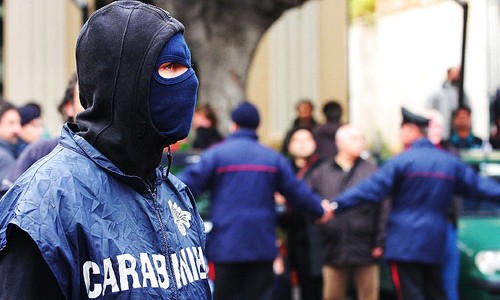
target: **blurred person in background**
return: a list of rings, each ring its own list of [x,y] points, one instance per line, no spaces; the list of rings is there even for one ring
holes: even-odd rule
[[[303,127],[311,129],[311,130],[315,128],[318,124],[314,117],[314,105],[312,101],[308,99],[301,99],[296,105],[296,112],[297,116],[294,120],[292,124],[292,129],[295,127]]]
[[[192,148],[196,150],[204,150],[213,145],[223,140],[223,138],[221,134],[217,128],[218,124],[218,120],[215,112],[210,105],[206,104],[196,106],[193,118],[192,127],[192,132],[194,132],[194,139],[192,142]]]
[[[80,101],[79,94],[78,82],[76,73],[73,73],[70,77],[67,83],[66,88],[60,103],[58,104],[57,109],[61,115],[64,122],[70,122],[74,123],[78,113],[83,111],[84,109]]]
[[[321,244],[319,232],[319,225],[305,212],[289,206],[286,211],[280,218],[280,223],[283,227],[286,233],[286,246],[289,269],[292,274],[292,278],[297,278],[301,299],[322,300]],[[308,128],[295,127],[290,134],[290,141],[288,145],[288,151],[290,155],[290,160],[296,175],[298,179],[306,182],[313,170],[320,165],[322,161],[316,152],[316,144],[312,131]]]
[[[483,143],[482,139],[474,135],[472,131],[471,109],[467,106],[462,106],[453,111],[452,118],[452,131],[449,142],[458,150],[479,149]]]
[[[493,149],[500,149],[500,113],[496,115],[494,120],[495,126],[489,138],[489,141]]]
[[[443,135],[444,139],[448,139],[450,136],[452,125],[452,114],[459,106],[459,92],[461,80],[461,66],[455,66],[448,69],[446,75],[446,79],[438,90],[432,93],[427,101],[427,108],[432,108],[437,110],[442,114],[444,119],[443,124]],[[464,105],[470,106],[470,102],[467,95],[464,93]]]
[[[489,141],[493,149],[500,149],[500,86],[496,91],[493,101],[492,101],[490,109],[491,113],[491,119],[493,123],[493,127],[489,138]]]
[[[0,181],[3,183],[8,177],[12,169],[15,165],[17,154],[17,146],[18,136],[21,130],[21,117],[17,108],[12,103],[2,100],[0,103]]]
[[[317,152],[321,158],[329,159],[335,155],[337,151],[335,141],[335,136],[337,129],[341,126],[342,108],[340,104],[336,101],[332,100],[324,104],[322,111],[324,115],[326,122],[323,124],[317,126],[314,130],[314,136],[316,140],[317,144]]]
[[[379,293],[379,271],[378,260],[382,257],[385,232],[385,225],[388,207],[388,201],[381,203],[366,203],[338,216],[321,226],[323,277],[324,284],[323,293],[323,300],[345,300],[348,291],[350,274],[353,275],[358,298],[364,300],[377,300]],[[332,199],[336,197],[344,190],[354,185],[371,175],[377,170],[377,166],[372,162],[361,157],[365,147],[364,137],[360,130],[349,124],[340,127],[337,131],[335,141],[338,150],[335,156],[322,164],[312,172],[308,179],[314,191],[318,192],[322,198]]]
[[[429,124],[427,130],[427,136],[430,141],[437,147],[447,151],[454,155],[459,156],[458,150],[449,141],[444,139],[444,119],[441,113],[434,109],[427,109],[423,115],[429,120]]]
[[[445,251],[443,266],[443,274],[444,288],[448,298],[448,300],[458,300],[458,282],[459,276],[460,254],[457,242],[458,240],[457,233],[458,219],[461,203],[460,197],[455,196],[448,209],[447,218],[448,218]],[[457,149],[448,142],[443,140],[443,117],[439,111],[431,109],[425,112],[424,116],[429,119],[429,123],[427,135],[428,139],[437,147],[446,151],[455,156],[460,157]]]
[[[16,160],[15,166],[13,168],[8,177],[8,181],[5,182],[1,189],[4,193],[9,188],[15,180],[35,162],[49,153],[55,148],[59,141],[59,137],[60,136],[46,140],[40,140],[29,144]],[[78,87],[76,78],[76,74],[73,74],[67,85],[64,95],[61,102],[58,106],[58,110],[61,114],[64,122],[65,121],[74,123],[76,114],[84,110],[80,102],[78,91]]]
[[[288,155],[288,146],[290,135],[294,128],[307,128],[313,130],[318,124],[314,117],[314,106],[313,102],[309,99],[301,99],[295,106],[296,113],[296,117],[293,121],[291,127],[287,131],[283,140],[281,151],[284,155]]]
[[[41,107],[37,103],[31,102],[22,106],[18,109],[21,117],[21,131],[19,132],[17,146],[17,156],[19,156],[28,145],[40,139],[42,135],[44,129],[41,116]]]
[[[344,192],[334,199],[335,214],[339,216],[350,209],[369,203],[381,202],[387,196],[391,196],[392,204],[387,226],[385,257],[389,264],[394,285],[398,298],[408,300],[416,299],[433,300],[446,300],[447,296],[443,287],[442,268],[445,251],[448,220],[448,209],[455,195],[480,197],[494,201],[500,201],[500,184],[493,179],[481,177],[476,171],[457,157],[437,148],[425,135],[430,120],[402,108],[403,121],[400,130],[400,138],[405,150],[387,161],[372,175]]]
[[[280,192],[292,207],[310,213],[312,217],[325,220],[331,217],[331,208],[328,201],[322,200],[303,182],[297,179],[289,162],[284,156],[271,149],[260,144],[256,131],[260,121],[260,116],[256,107],[248,101],[244,101],[235,107],[231,114],[231,133],[223,142],[211,147],[201,154],[199,162],[184,169],[179,176],[191,190],[196,197],[206,190],[210,192],[210,220],[213,226],[207,237],[207,258],[215,265],[214,300],[227,299],[268,299],[272,298],[274,278],[273,262],[277,256],[276,235],[277,218],[274,192]]]

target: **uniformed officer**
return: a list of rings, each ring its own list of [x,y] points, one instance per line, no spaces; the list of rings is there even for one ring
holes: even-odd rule
[[[389,160],[374,174],[359,184],[341,194],[335,201],[338,206],[335,214],[369,201],[378,202],[388,195],[393,199],[392,208],[388,221],[385,256],[390,265],[392,277],[399,299],[447,299],[442,284],[441,266],[443,259],[446,236],[446,211],[455,194],[480,197],[498,201],[500,197],[500,184],[492,179],[480,177],[472,168],[464,163],[457,157],[435,147],[426,137],[426,131],[429,120],[402,108],[403,120],[400,131],[400,138],[405,147],[403,152]]]

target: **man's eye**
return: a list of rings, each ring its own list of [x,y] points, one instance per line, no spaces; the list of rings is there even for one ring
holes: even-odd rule
[[[173,62],[165,62],[159,66],[158,72],[161,77],[166,78],[173,78],[178,76],[182,74],[188,70],[188,67],[185,66],[179,63]]]
[[[168,70],[172,70],[174,67],[174,63],[167,63],[164,65],[164,69]]]

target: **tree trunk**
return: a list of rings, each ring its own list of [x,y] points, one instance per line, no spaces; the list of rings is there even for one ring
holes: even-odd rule
[[[186,29],[185,37],[192,52],[194,67],[200,80],[200,86],[198,96],[198,103],[209,103],[216,111],[220,122],[220,129],[226,133],[230,122],[230,112],[237,104],[245,98],[245,89],[248,70],[254,53],[259,41],[265,32],[287,9],[301,5],[308,0],[152,0],[154,4],[164,8],[185,25]]]

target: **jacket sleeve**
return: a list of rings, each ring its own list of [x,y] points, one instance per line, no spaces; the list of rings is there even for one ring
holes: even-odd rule
[[[392,191],[395,181],[397,170],[397,166],[392,159],[390,160],[377,171],[367,178],[342,193],[334,200],[338,206],[335,212],[337,213],[349,208],[362,204],[363,201],[380,202]]]
[[[56,280],[52,272],[43,258],[37,246],[30,236],[16,226],[10,226],[8,245],[0,252],[0,299],[24,299],[28,300],[33,299],[65,299]]]
[[[321,205],[321,198],[315,193],[311,189],[304,181],[297,179],[289,162],[281,154],[278,158],[278,190],[294,208],[304,209],[315,216],[319,217],[323,215],[324,211]]]
[[[455,173],[457,174],[457,181],[456,186],[459,194],[465,197],[484,198],[495,201],[500,202],[500,183],[493,179],[488,177],[482,177],[471,167],[462,162],[459,162],[459,171]]]
[[[213,173],[215,168],[215,154],[209,151],[203,153],[200,158],[199,162],[193,165],[186,167],[177,177],[182,181],[188,186],[192,193],[194,197],[198,196],[210,185],[210,181],[213,177]]]

